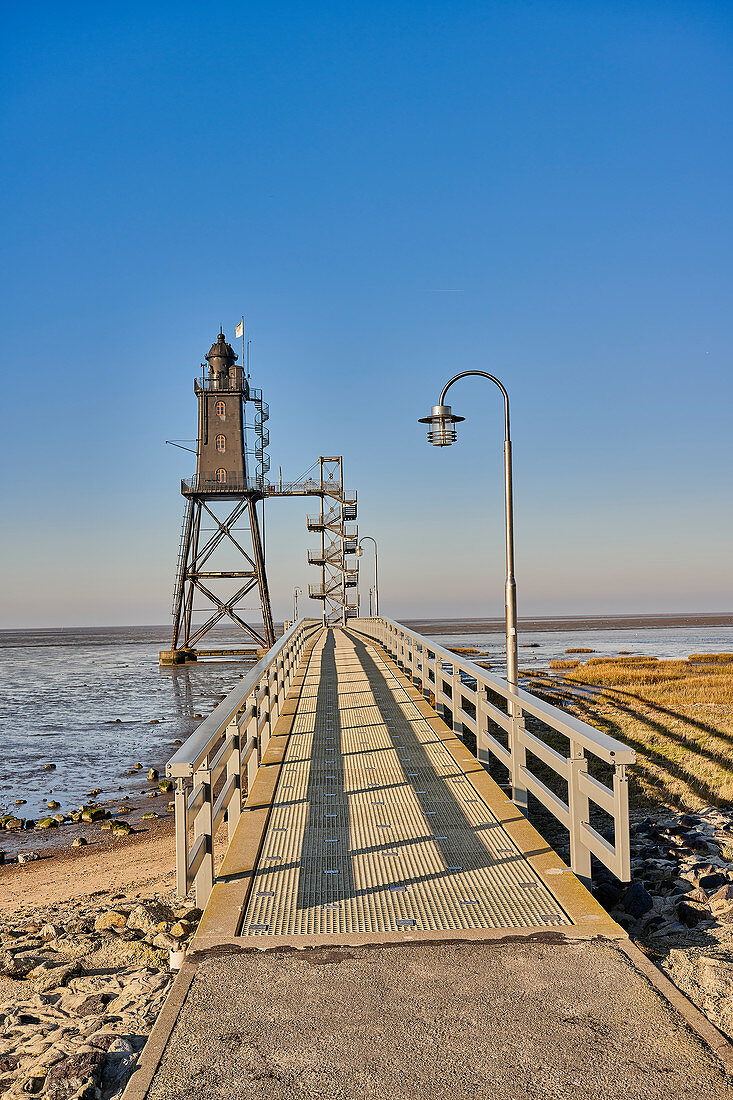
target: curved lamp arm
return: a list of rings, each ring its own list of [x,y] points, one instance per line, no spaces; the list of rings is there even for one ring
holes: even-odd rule
[[[505,440],[510,440],[510,424],[509,401],[508,393],[502,383],[494,376],[486,372],[477,370],[472,370],[459,373],[451,379],[444,387],[440,395],[439,405],[443,406],[445,403],[445,398],[448,390],[455,382],[462,378],[470,376],[478,376],[486,378],[495,384],[502,393],[504,401]]]

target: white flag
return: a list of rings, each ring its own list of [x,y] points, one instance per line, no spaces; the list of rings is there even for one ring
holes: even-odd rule
[[[243,317],[241,321],[236,327],[235,334],[236,338],[242,338],[244,331],[244,322]]]

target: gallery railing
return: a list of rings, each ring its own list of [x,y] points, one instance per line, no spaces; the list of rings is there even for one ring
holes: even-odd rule
[[[214,880],[214,838],[226,814],[230,842],[242,811],[245,796],[249,791],[307,644],[322,627],[319,621],[302,619],[291,627],[285,634],[202,722],[166,765],[166,774],[175,781],[176,875],[178,896],[184,897],[194,884],[197,907],[203,907],[211,892]]]
[[[571,869],[587,883],[591,877],[591,856],[595,857],[623,882],[630,880],[630,838],[627,766],[636,762],[636,751],[566,712],[521,689],[511,690],[506,681],[395,621],[379,618],[353,620],[349,628],[376,640],[433,701],[436,709],[460,736],[468,731],[476,737],[478,758],[489,771],[493,757],[507,769],[514,804],[526,813],[530,793],[569,831]],[[595,819],[591,824],[591,803]]]

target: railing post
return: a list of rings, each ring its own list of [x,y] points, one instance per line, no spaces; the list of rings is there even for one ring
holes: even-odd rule
[[[213,839],[213,790],[210,769],[199,769],[194,776],[194,786],[200,782],[204,785],[203,804],[196,815],[194,821],[194,844],[201,834],[205,836],[206,850],[200,867],[195,877],[195,897],[197,907],[203,909],[210,895],[214,880]]]
[[[183,899],[187,895],[189,886],[188,877],[188,833],[187,810],[187,793],[184,779],[177,777],[174,800],[175,804],[176,861],[176,886],[178,899]]]
[[[236,790],[230,799],[227,810],[228,839],[230,843],[242,812],[242,779],[241,742],[238,725],[236,720],[227,728],[227,733],[233,735],[234,743],[227,764],[226,782],[230,781],[231,777],[235,775]]]
[[[460,676],[460,671],[457,665],[453,663],[451,677],[452,729],[459,737],[463,738],[463,724],[459,717],[461,709],[462,683]]]
[[[589,888],[591,884],[591,853],[583,842],[582,823],[589,824],[589,798],[580,790],[580,775],[588,772],[588,762],[583,748],[571,741],[570,746],[570,756],[568,760],[569,777],[568,782],[568,801],[570,820],[570,855],[571,869]]]
[[[625,764],[616,764],[614,770],[613,784],[614,798],[614,844],[617,854],[618,866],[615,872],[620,881],[625,882],[630,880],[631,876],[630,859],[630,831],[628,785],[628,778]]]
[[[521,733],[525,727],[525,720],[517,706],[510,704],[510,712],[513,708],[517,712],[510,715],[511,726],[509,736],[509,747],[511,755],[511,770],[512,800],[514,804],[525,816],[528,811],[528,792],[522,769],[526,767],[526,748],[521,738]]]

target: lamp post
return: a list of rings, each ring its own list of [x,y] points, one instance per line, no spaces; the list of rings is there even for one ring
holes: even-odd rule
[[[302,588],[295,586],[293,589],[293,623],[297,622],[298,616],[298,596],[302,594]]]
[[[518,655],[516,597],[516,585],[514,571],[513,490],[512,477],[512,451],[511,447],[509,401],[507,391],[501,382],[492,375],[482,371],[465,371],[454,376],[443,388],[438,405],[434,406],[430,416],[422,418],[418,422],[429,424],[428,441],[437,447],[448,446],[456,441],[455,423],[465,421],[464,417],[454,415],[450,406],[445,404],[445,397],[450,387],[461,378],[475,376],[486,378],[496,385],[503,395],[505,432],[504,440],[505,524],[506,558],[505,604],[506,634],[506,671],[508,687],[512,690],[517,690]],[[509,714],[514,713],[514,706],[510,703]]]
[[[375,550],[375,574],[374,597],[374,605],[375,617],[379,616],[378,574],[378,550],[376,540],[371,536],[363,536],[359,542],[356,551],[356,556],[360,558],[363,556],[362,542],[369,540],[373,542]]]

